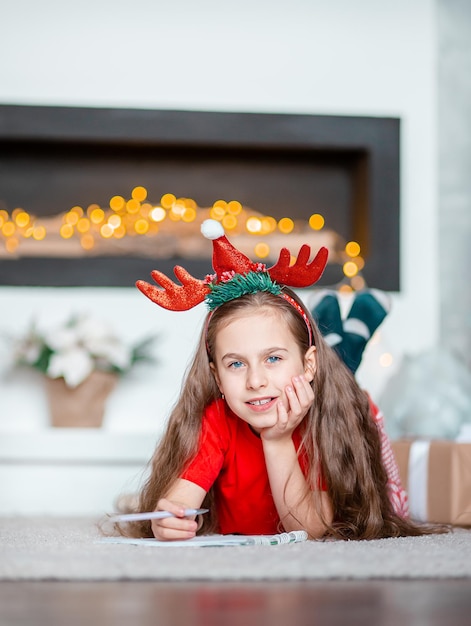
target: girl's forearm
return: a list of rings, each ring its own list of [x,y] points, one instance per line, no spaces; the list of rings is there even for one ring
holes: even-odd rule
[[[327,493],[320,491],[312,492],[308,486],[299,464],[296,450],[293,442],[290,438],[281,440],[263,440],[263,446],[272,495],[283,526],[286,531],[305,529],[314,538],[321,537],[325,531],[325,524],[320,515],[314,499],[318,496],[321,500],[321,509],[326,522],[331,522],[331,507]]]

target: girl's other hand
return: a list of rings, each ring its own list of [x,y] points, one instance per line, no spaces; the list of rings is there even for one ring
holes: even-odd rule
[[[302,421],[314,401],[314,393],[310,384],[303,374],[292,379],[292,384],[287,386],[285,390],[287,406],[281,401],[277,404],[277,422],[272,426],[261,431],[262,438],[266,440],[273,440],[277,439],[290,438],[293,432]]]
[[[189,539],[195,536],[198,528],[198,525],[194,518],[185,516],[185,509],[194,507],[182,503],[164,499],[160,499],[157,504],[156,511],[164,510],[171,513],[175,516],[162,519],[156,519],[152,520],[152,531],[156,539],[163,541],[180,540]]]

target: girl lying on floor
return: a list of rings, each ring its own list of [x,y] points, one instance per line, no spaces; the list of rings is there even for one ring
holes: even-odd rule
[[[401,486],[396,463],[377,407],[358,385],[352,372],[325,341],[310,312],[290,288],[309,287],[319,280],[328,258],[325,248],[309,263],[310,248],[302,246],[295,265],[291,265],[289,251],[283,250],[276,265],[268,269],[262,264],[253,262],[230,244],[217,221],[209,220],[201,226],[205,235],[213,241],[213,275],[199,281],[177,266],[174,273],[183,285],[177,285],[157,270],[151,274],[160,288],[138,280],[137,287],[159,306],[176,311],[186,310],[205,300],[209,309],[200,335],[196,351],[165,432],[152,458],[150,475],[139,496],[137,512],[166,510],[172,517],[118,524],[119,532],[128,536],[153,537],[162,540],[179,540],[213,532],[225,534],[270,534],[305,529],[311,538],[368,539],[435,533],[438,529],[417,525],[408,519],[407,497]],[[209,508],[209,513],[197,519],[184,513],[187,509]]]

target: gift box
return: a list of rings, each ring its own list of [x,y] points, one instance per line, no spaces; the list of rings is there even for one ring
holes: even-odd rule
[[[460,526],[471,526],[471,443],[459,443],[448,440],[417,441],[413,440],[398,440],[391,443],[399,469],[402,484],[409,496],[410,518],[418,521],[450,524]]]

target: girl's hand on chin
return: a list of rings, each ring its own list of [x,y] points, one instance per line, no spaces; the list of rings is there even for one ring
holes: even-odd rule
[[[175,517],[163,518],[165,519],[152,520],[152,531],[156,539],[163,541],[182,540],[191,538],[195,536],[198,526],[197,522],[192,518],[183,516],[185,509],[193,507],[165,499],[160,499],[157,505],[155,511],[164,510],[173,513]]]
[[[303,375],[292,378],[292,385],[288,385],[285,390],[286,397],[288,404],[287,409],[281,399],[277,406],[277,421],[272,427],[266,428],[261,431],[261,437],[266,440],[277,440],[287,438],[291,438],[292,433],[302,421],[314,401],[314,394],[310,384]]]

